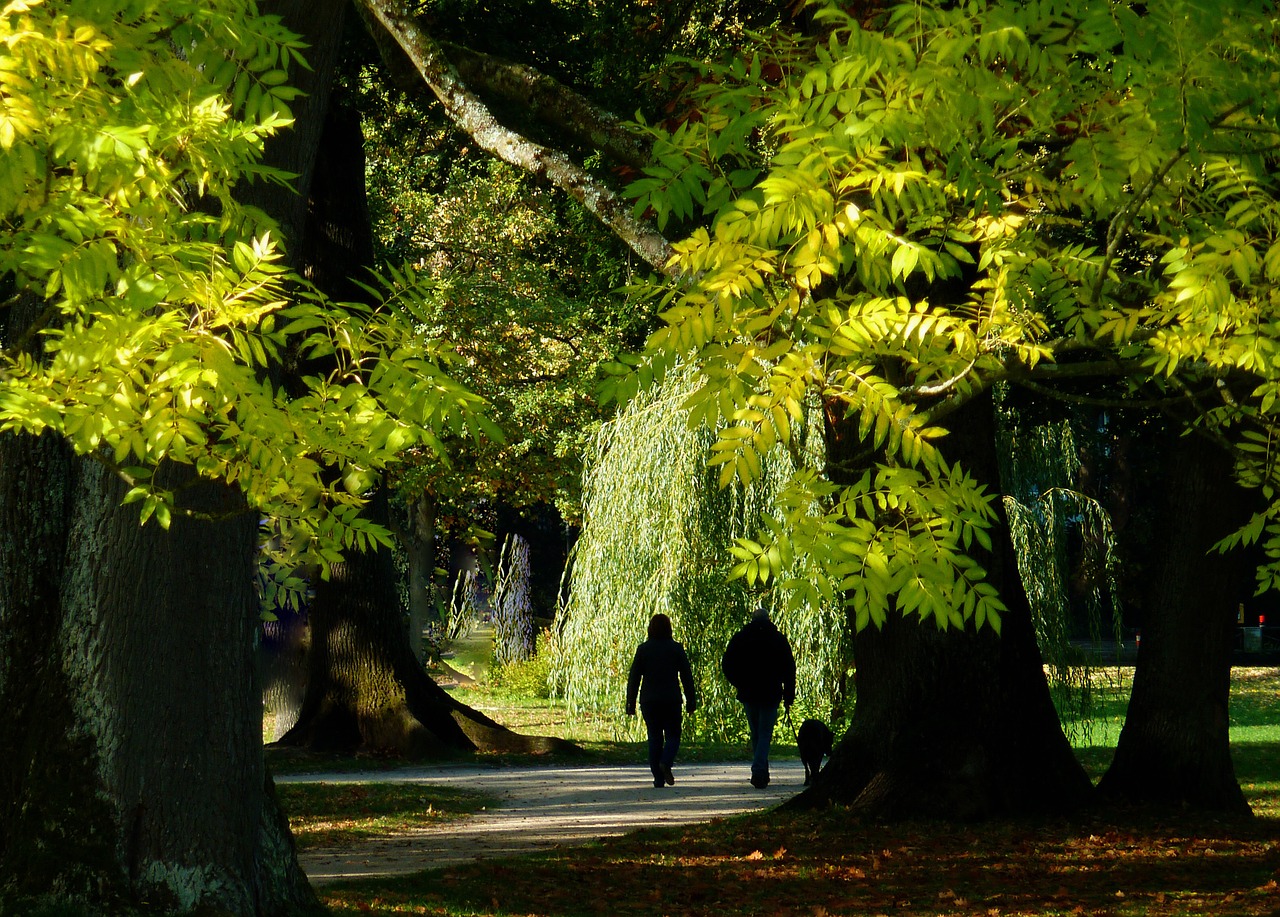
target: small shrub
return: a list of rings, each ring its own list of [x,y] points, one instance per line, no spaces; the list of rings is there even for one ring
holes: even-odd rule
[[[490,681],[493,686],[521,696],[544,699],[551,698],[551,672],[554,653],[551,647],[552,637],[549,631],[545,629],[537,634],[535,653],[527,659],[510,661],[495,665],[490,671]]]

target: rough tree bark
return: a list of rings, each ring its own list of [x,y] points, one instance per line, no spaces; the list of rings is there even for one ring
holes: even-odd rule
[[[1231,677],[1231,659],[1237,603],[1247,597],[1251,581],[1248,558],[1242,550],[1220,555],[1210,546],[1248,521],[1252,506],[1249,493],[1234,483],[1230,454],[1203,436],[1171,433],[1160,444],[1163,470],[1158,523],[1159,549],[1148,588],[1150,597],[1128,710],[1113,761],[1098,787],[1107,799],[1246,814],[1250,810],[1234,773],[1230,752],[1228,707]]]
[[[855,637],[856,699],[850,727],[814,784],[793,803],[801,807],[839,801],[860,815],[893,818],[920,816],[963,819],[1069,810],[1085,801],[1091,786],[1062,731],[1051,698],[1003,512],[993,535],[994,553],[979,557],[1008,608],[999,637],[990,628],[940,631],[912,620],[891,617],[883,629],[868,628]],[[986,394],[955,413],[943,445],[948,462],[959,462],[991,492],[1000,493],[996,462],[993,405]],[[833,456],[848,452],[854,433],[837,428],[830,444]]]
[[[259,4],[263,13],[280,16],[285,25],[307,41],[306,56],[308,68],[295,68],[289,72],[289,84],[302,92],[290,105],[295,120],[292,128],[268,139],[264,159],[267,164],[296,176],[287,190],[273,183],[259,182],[240,186],[237,191],[238,198],[269,213],[280,229],[289,263],[299,270],[298,258],[307,219],[307,208],[324,129],[349,6],[348,0],[265,0]]]
[[[175,515],[171,530],[139,525],[137,507],[121,507],[124,486],[91,459],[77,458],[50,437],[4,436],[0,438],[0,515],[6,535],[0,542],[0,700],[6,712],[0,727],[0,899],[24,910],[33,899],[109,914],[140,906],[169,913],[197,911],[247,917],[312,913],[320,910],[294,855],[292,841],[265,771],[261,741],[261,704],[251,652],[258,604],[253,588],[257,522],[233,489],[189,479],[190,470],[166,468],[159,473],[184,486],[181,507],[230,518],[218,522]],[[307,4],[308,23],[322,30],[345,0]],[[19,338],[26,321],[10,307],[0,336],[11,342]]]
[[[573,748],[563,740],[517,734],[454,699],[429,677],[409,647],[394,585],[395,575],[389,550],[352,553],[344,563],[332,565],[329,579],[318,582],[310,614],[311,639],[307,689],[296,725],[281,737],[277,745],[347,753],[358,751],[395,754],[408,757],[435,757],[475,750],[535,753]],[[373,519],[385,517],[386,499],[380,496],[374,500]]]
[[[136,506],[120,507],[124,485],[90,459],[73,457],[57,439],[0,436],[0,597],[0,748],[0,900],[36,899],[109,911],[147,904],[178,913],[202,907],[231,915],[286,915],[318,911],[265,772],[251,647],[258,608],[252,585],[256,523],[248,513],[220,523],[175,517],[171,530],[139,526]],[[233,491],[204,483],[187,490],[188,507],[220,513],[241,508]]]

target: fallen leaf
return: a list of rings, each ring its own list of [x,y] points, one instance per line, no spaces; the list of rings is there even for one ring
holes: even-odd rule
[[[764,854],[760,850],[756,850],[742,858],[749,861],[764,860]]]

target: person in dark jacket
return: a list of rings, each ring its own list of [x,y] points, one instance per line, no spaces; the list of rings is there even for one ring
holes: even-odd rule
[[[795,664],[792,649],[787,639],[770,620],[767,609],[760,607],[755,612],[751,621],[731,638],[722,659],[722,671],[743,705],[748,722],[752,754],[751,784],[759,789],[769,784],[768,758],[780,702],[789,710],[795,697]]]
[[[683,646],[674,640],[671,621],[664,613],[653,614],[648,625],[647,640],[639,645],[630,668],[626,699],[626,711],[629,716],[635,715],[637,695],[648,738],[648,755],[655,788],[675,784],[672,768],[680,743],[682,721],[681,698],[681,682],[684,689],[685,707],[690,714],[697,706],[693,676],[689,660]]]

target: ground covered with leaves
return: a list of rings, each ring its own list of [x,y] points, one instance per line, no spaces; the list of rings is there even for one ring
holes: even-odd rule
[[[1217,820],[1188,814],[1162,817],[1106,809],[1067,820],[959,825],[925,822],[890,825],[855,821],[841,808],[815,812],[772,811],[690,827],[642,831],[589,846],[322,888],[321,897],[335,915],[540,915],[563,917],[582,915],[854,915],[908,917],[1272,917],[1280,910],[1280,670],[1270,668],[1233,671],[1232,748],[1237,776],[1256,816],[1253,820]],[[1076,750],[1095,780],[1106,768],[1123,715],[1128,685],[1113,677],[1114,709],[1096,719],[1095,744]],[[589,759],[639,761],[643,752],[634,744],[588,741]],[[495,707],[513,706],[548,733],[561,725],[543,704],[493,700]],[[343,802],[296,798],[289,810],[300,814],[323,804],[341,822]],[[464,818],[468,802],[436,799],[434,807]],[[363,811],[365,799],[347,801],[349,810]],[[692,744],[681,755],[701,753]]]
[[[1126,819],[1126,828],[1092,817],[1067,821],[959,826],[924,822],[895,825],[858,823],[839,808],[817,813],[767,813],[690,828],[645,831],[596,845],[494,863],[480,863],[402,878],[324,889],[324,900],[335,914],[521,915],[595,915],[880,914],[901,917],[1061,915],[1183,917],[1210,915],[1257,917],[1280,913],[1280,823],[1268,818],[1242,821]]]

